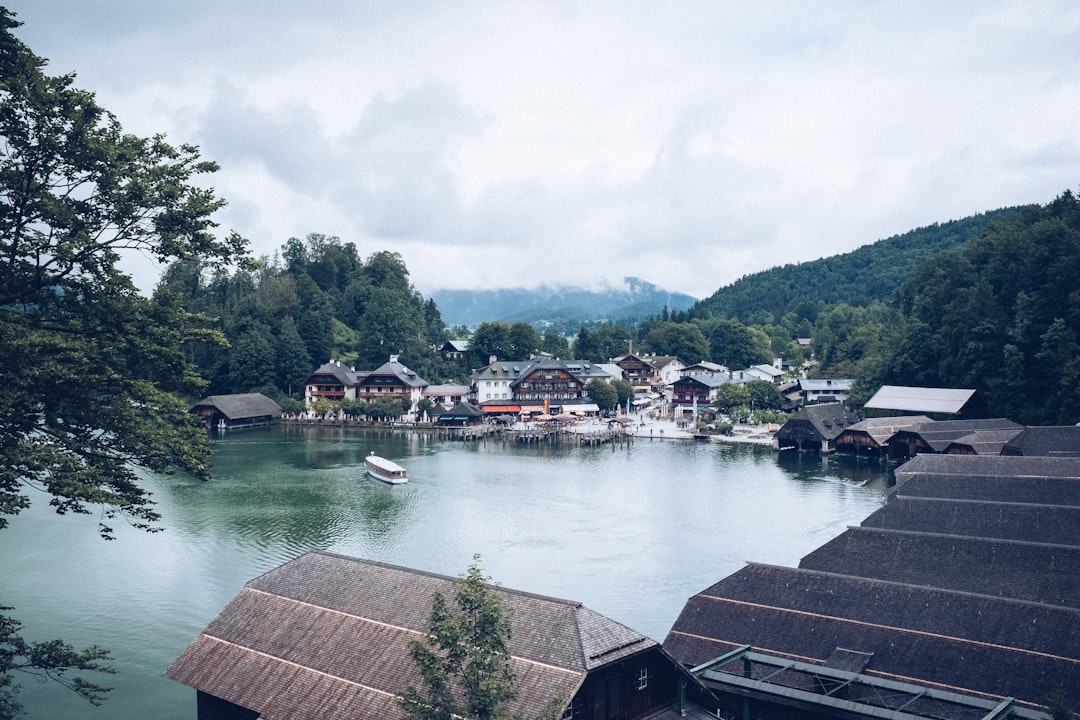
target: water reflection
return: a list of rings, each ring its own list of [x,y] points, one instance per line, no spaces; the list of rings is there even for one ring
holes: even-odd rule
[[[184,477],[148,478],[167,530],[153,536],[122,526],[113,544],[96,539],[93,518],[55,518],[41,502],[1,533],[0,574],[12,580],[0,601],[17,606],[20,618],[45,636],[62,636],[77,644],[100,643],[112,649],[121,671],[113,697],[100,710],[72,702],[54,689],[26,689],[27,708],[38,717],[134,718],[150,716],[172,720],[191,720],[196,715],[193,693],[162,678],[160,674],[246,581],[307,550],[320,549],[452,575],[463,573],[474,553],[480,553],[485,571],[505,586],[578,601],[661,641],[687,598],[751,561],[789,565],[876,509],[884,499],[884,480],[865,476],[873,467],[844,468],[806,456],[778,458],[768,449],[704,443],[639,440],[629,445],[579,448],[566,445],[519,446],[496,440],[464,444],[413,433],[282,427],[221,435],[213,479],[207,483]],[[399,461],[409,469],[410,483],[391,487],[363,475],[362,459],[370,451]]]

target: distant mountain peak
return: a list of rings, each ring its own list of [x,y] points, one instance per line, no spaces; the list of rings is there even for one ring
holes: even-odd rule
[[[598,290],[592,290],[555,283],[541,285],[535,288],[506,288],[483,290],[436,290],[430,296],[438,307],[445,323],[452,326],[463,325],[475,327],[484,321],[523,322],[541,326],[553,326],[575,330],[584,325],[605,321],[629,324],[661,313],[666,306],[669,311],[686,310],[698,300],[690,295],[668,291],[638,277],[624,277],[622,285]]]

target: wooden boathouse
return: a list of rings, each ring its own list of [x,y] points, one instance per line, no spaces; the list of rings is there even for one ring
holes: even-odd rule
[[[452,598],[456,579],[406,568],[321,552],[309,552],[249,581],[166,672],[167,677],[197,689],[198,720],[251,720],[255,718],[343,720],[392,720],[405,716],[398,702],[403,687],[423,685],[407,643],[426,634],[434,592]],[[704,720],[717,717],[713,697],[656,642],[575,602],[494,587],[510,616],[512,667],[517,676],[517,694],[508,708],[514,717],[548,717],[556,704],[556,717],[596,720]]]
[[[921,454],[896,470],[896,488],[888,503],[863,521],[804,557],[795,568],[750,564],[690,598],[663,644],[665,648],[722,698],[720,717],[772,720],[795,718],[1046,718],[1055,692],[1077,701],[1080,691],[1080,458]]]
[[[261,393],[245,393],[243,394],[215,395],[204,398],[194,405],[189,412],[202,416],[205,420],[209,428],[226,429],[236,429],[268,425],[280,419],[283,410],[275,401]]]
[[[777,432],[775,437],[777,449],[781,451],[813,452],[823,454],[831,452],[835,449],[835,439],[846,429],[861,421],[859,416],[849,411],[840,403],[829,403],[808,406],[796,412]]]

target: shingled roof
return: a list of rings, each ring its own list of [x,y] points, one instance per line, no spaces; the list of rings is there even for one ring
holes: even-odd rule
[[[249,582],[166,672],[167,677],[256,712],[268,720],[304,717],[337,718],[393,718],[401,716],[396,694],[407,684],[420,685],[420,678],[406,647],[409,640],[426,633],[433,592],[453,595],[455,578],[326,553],[310,552]],[[497,588],[511,618],[513,666],[519,677],[519,695],[510,710],[525,717],[536,717],[554,697],[572,697],[588,671],[656,646],[656,642],[575,602]]]
[[[194,405],[192,410],[203,408],[215,409],[230,420],[268,416],[277,418],[282,412],[281,408],[275,401],[261,393],[241,393],[243,394],[214,395],[204,398]]]
[[[730,653],[745,653],[745,648],[804,667],[836,668],[864,678],[894,681],[998,702],[1015,697],[1019,715],[1043,708],[1060,683],[1072,699],[1080,694],[1080,459],[927,454],[912,459],[896,470],[897,486],[888,503],[861,523],[804,557],[797,568],[750,565],[689,599],[663,646],[687,666],[698,666]],[[719,688],[727,687],[724,673],[702,670],[702,676]],[[770,698],[791,696],[782,686]],[[821,711],[829,715],[830,699],[822,699]]]

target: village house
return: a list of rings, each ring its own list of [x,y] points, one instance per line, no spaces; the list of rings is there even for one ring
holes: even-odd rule
[[[327,363],[321,366],[310,375],[303,383],[305,390],[305,404],[310,407],[313,403],[319,400],[327,400],[333,402],[339,402],[346,399],[356,400],[356,386],[364,373],[359,373],[353,368],[332,359]]]
[[[699,411],[704,410],[716,398],[719,388],[723,385],[732,381],[728,373],[697,373],[690,375],[685,375],[674,382],[671,387],[671,403],[673,412],[677,415],[692,413],[695,408]]]
[[[636,392],[648,392],[657,378],[656,370],[647,358],[630,353],[613,359],[612,362],[621,369],[623,378],[634,386]]]
[[[535,357],[527,361],[500,361],[492,356],[488,365],[473,372],[471,396],[476,404],[490,414],[555,412],[559,410],[566,412],[598,412],[598,407],[588,401],[586,389],[592,379],[612,380],[611,376],[597,364],[578,360],[558,360],[547,357]]]
[[[782,361],[778,358],[774,365],[760,364],[751,366],[745,370],[745,374],[753,376],[754,379],[767,381],[776,386],[780,386],[783,382],[784,376],[784,372],[781,367]]]
[[[653,368],[655,383],[661,387],[665,388],[673,384],[682,374],[686,364],[676,356],[666,355],[661,356],[655,355],[646,357],[648,361]]]
[[[842,402],[846,401],[851,392],[852,380],[848,379],[813,379],[801,378],[798,382],[798,388],[801,400],[804,405],[824,404]]]
[[[458,403],[468,399],[470,391],[470,387],[465,385],[453,384],[447,384],[429,385],[423,389],[423,397],[429,399],[437,409],[449,408]]]
[[[725,366],[708,361],[701,361],[686,366],[679,371],[679,375],[685,377],[692,376],[728,373],[729,369]]]
[[[421,675],[409,652],[408,642],[425,637],[435,592],[452,599],[457,579],[388,564],[320,552],[309,552],[249,581],[166,672],[167,677],[196,689],[198,720],[250,720],[254,718],[344,720],[392,720],[405,716],[399,702],[404,687],[422,687]],[[655,641],[578,603],[493,586],[511,621],[510,651],[517,692],[508,709],[513,717],[537,718],[555,711],[555,717],[597,720],[670,720],[715,718],[716,700]]]
[[[465,340],[447,340],[438,351],[444,360],[453,361],[461,360],[466,355],[469,345],[469,341]]]
[[[399,361],[397,355],[391,355],[388,362],[360,377],[356,387],[356,399],[371,403],[380,398],[389,396],[407,398],[411,401],[411,413],[416,413],[418,403],[429,383]]]

